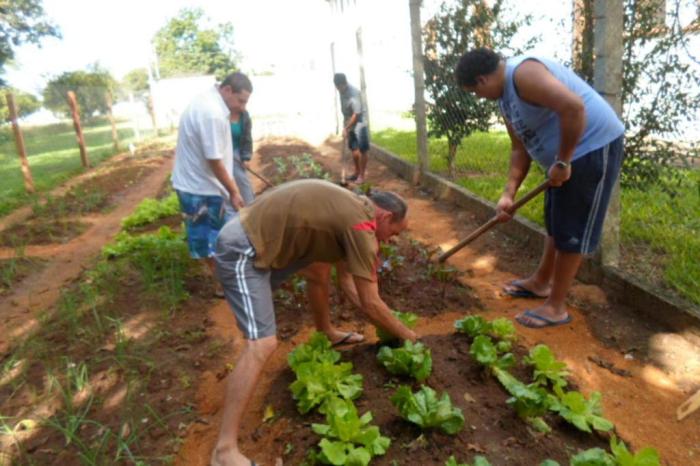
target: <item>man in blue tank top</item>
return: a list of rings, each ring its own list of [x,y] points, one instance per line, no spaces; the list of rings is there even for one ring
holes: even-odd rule
[[[504,59],[490,49],[482,48],[464,53],[456,69],[456,77],[460,87],[481,97],[497,101],[511,140],[511,160],[507,184],[496,208],[502,222],[512,218],[506,212],[513,204],[515,195],[534,160],[544,168],[551,184],[545,193],[545,222],[548,235],[540,262],[533,275],[507,283],[503,290],[511,296],[545,299],[541,306],[520,313],[515,319],[522,325],[535,328],[562,325],[571,321],[565,305],[566,296],[580,266],[583,255],[591,254],[598,246],[611,193],[619,173],[622,159],[624,126],[608,103],[571,70],[554,61],[540,57],[526,56]]]

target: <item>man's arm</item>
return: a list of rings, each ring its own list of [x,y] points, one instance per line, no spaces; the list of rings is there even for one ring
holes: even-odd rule
[[[417,337],[416,333],[409,329],[398,319],[393,314],[389,308],[382,300],[379,295],[377,282],[362,278],[357,276],[353,276],[355,287],[357,291],[362,310],[373,324],[381,327],[401,339],[415,341]]]
[[[560,124],[560,146],[557,158],[567,163],[571,161],[576,147],[585,128],[586,117],[584,104],[581,98],[569,89],[552,75],[542,63],[531,60],[522,63],[516,70],[514,76],[514,81],[521,98],[529,103],[550,109],[558,115]],[[571,174],[570,167],[559,170],[550,170],[550,178],[553,186],[558,186],[569,178]]]
[[[508,221],[513,217],[506,211],[512,206],[516,194],[520,186],[527,175],[531,164],[531,160],[524,145],[517,136],[508,121],[505,121],[509,136],[511,140],[511,153],[509,173],[507,182],[502,195],[497,204],[497,213],[501,221]]]
[[[363,308],[362,307],[353,277],[347,270],[346,265],[342,262],[338,262],[335,264],[339,285],[344,293],[352,303],[354,305],[359,308]]]
[[[236,211],[244,206],[244,202],[234,181],[229,175],[221,159],[207,159],[209,165],[216,177],[222,184],[229,194],[231,203]]]

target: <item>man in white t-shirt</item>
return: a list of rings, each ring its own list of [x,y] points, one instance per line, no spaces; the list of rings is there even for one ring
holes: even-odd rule
[[[185,219],[189,250],[193,258],[204,259],[213,273],[214,269],[213,258],[216,238],[225,221],[224,213],[227,204],[237,210],[245,205],[233,177],[233,152],[229,116],[233,112],[243,112],[252,91],[252,84],[246,75],[237,72],[227,76],[221,84],[196,97],[181,116],[172,177],[172,184],[177,193]],[[224,293],[217,292],[222,298]]]

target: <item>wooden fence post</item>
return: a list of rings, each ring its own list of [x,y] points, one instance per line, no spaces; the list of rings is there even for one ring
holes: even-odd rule
[[[23,174],[25,190],[29,193],[35,193],[35,188],[28,161],[22,132],[17,120],[17,111],[13,94],[7,91],[6,96],[10,119],[13,129],[17,151],[20,158],[22,174]]]
[[[113,144],[113,148],[116,153],[120,150],[119,145],[118,134],[114,117],[112,109],[113,99],[111,90],[106,90],[105,96],[107,107],[107,115],[111,125],[112,136]]]
[[[78,105],[74,91],[68,91],[67,94],[68,100],[71,110],[73,122],[80,151],[81,160],[83,167],[88,168],[90,166],[80,121]]]

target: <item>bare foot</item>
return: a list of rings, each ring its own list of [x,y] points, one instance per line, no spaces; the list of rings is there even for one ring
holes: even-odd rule
[[[256,464],[239,452],[240,451],[232,447],[216,447],[212,455],[210,466],[249,466]]]

